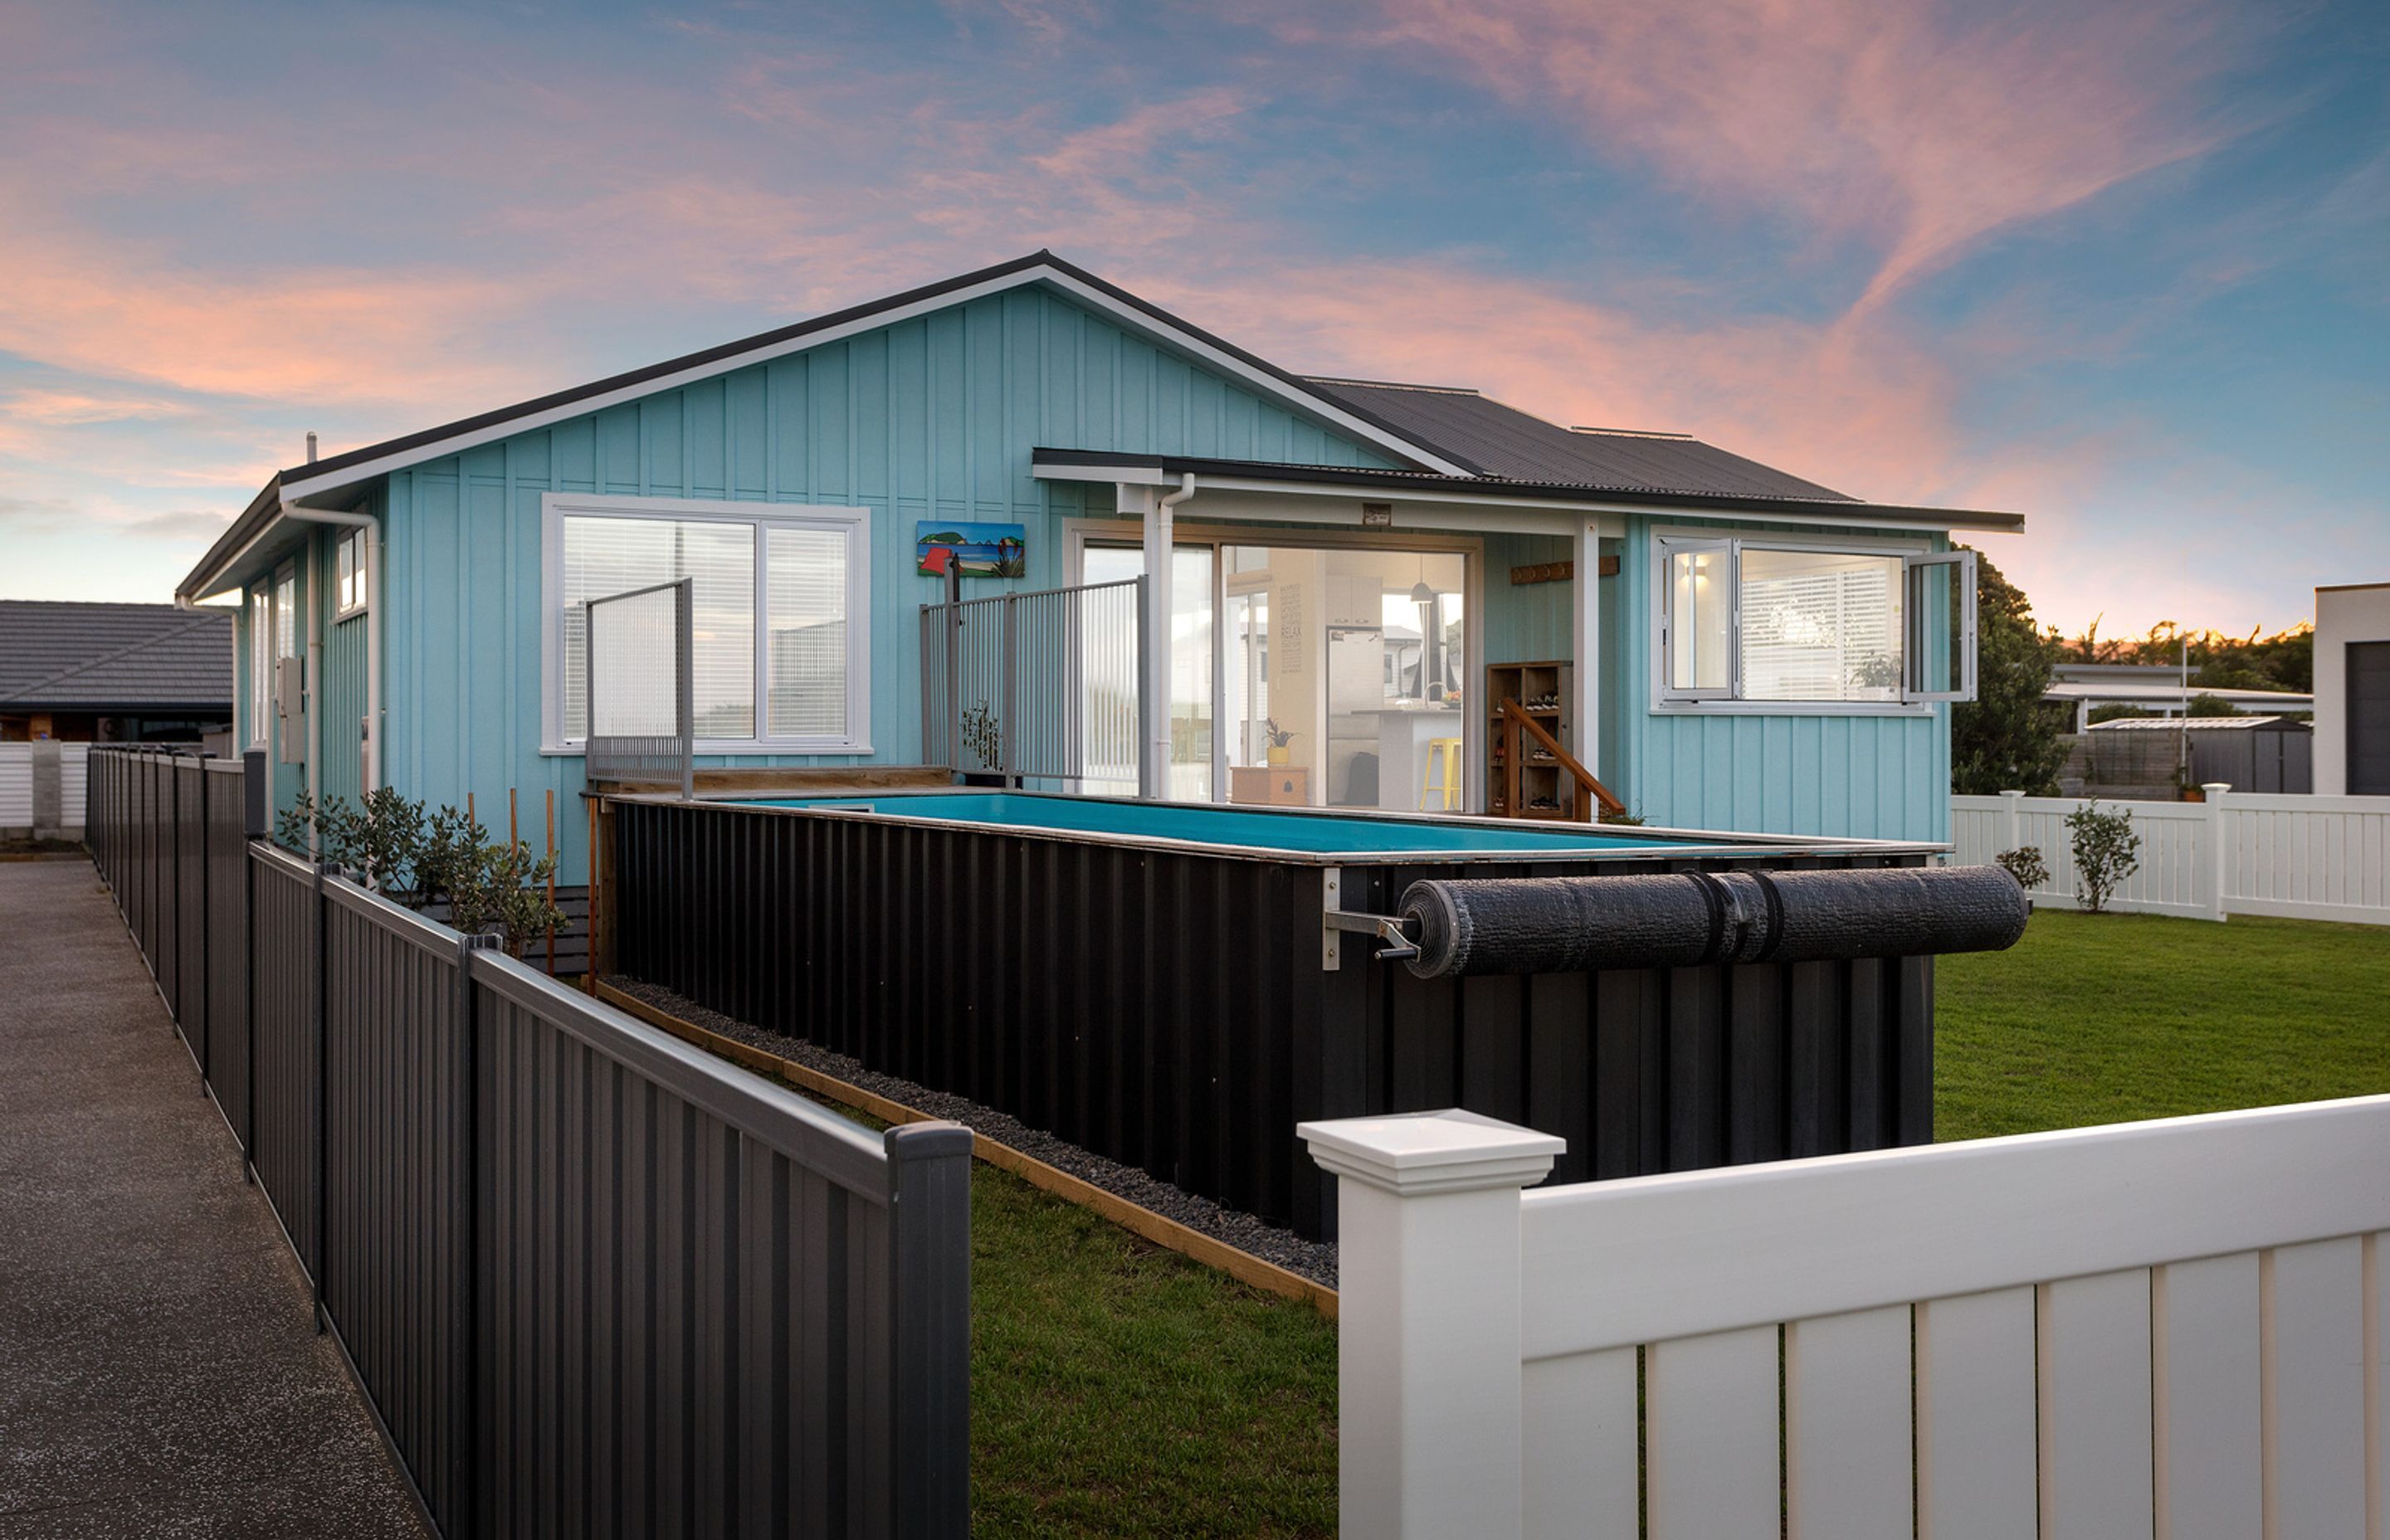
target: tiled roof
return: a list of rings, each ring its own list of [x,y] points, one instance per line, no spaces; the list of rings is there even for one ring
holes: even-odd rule
[[[1847,495],[1678,433],[1562,427],[1466,389],[1311,377],[1309,384],[1492,478],[1529,482],[1728,496],[1848,500]]]
[[[69,708],[230,707],[234,685],[231,610],[212,608],[186,611],[171,605],[0,600],[0,706]]]

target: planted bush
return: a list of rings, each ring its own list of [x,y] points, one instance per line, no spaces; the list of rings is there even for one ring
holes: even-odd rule
[[[367,888],[418,912],[445,905],[449,923],[460,931],[499,933],[509,954],[520,958],[529,944],[562,930],[567,917],[547,899],[546,888],[557,867],[554,854],[535,856],[523,841],[495,841],[479,821],[444,804],[436,814],[388,788],[379,788],[353,809],[337,795],[318,802],[303,790],[277,818],[277,840],[288,848],[313,856]]]
[[[1994,860],[2028,892],[2046,886],[2049,880],[2050,874],[2039,846],[2024,846],[2013,850],[1998,853]]]
[[[2079,899],[2084,911],[2101,913],[2114,891],[2138,870],[2141,837],[2131,828],[2131,813],[2102,811],[2095,799],[2064,818],[2070,834]]]

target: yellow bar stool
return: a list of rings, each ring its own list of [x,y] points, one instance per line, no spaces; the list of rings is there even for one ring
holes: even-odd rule
[[[1420,797],[1419,803],[1420,810],[1428,810],[1431,796],[1441,790],[1441,810],[1458,810],[1462,804],[1461,759],[1462,738],[1456,737],[1439,737],[1427,740]]]

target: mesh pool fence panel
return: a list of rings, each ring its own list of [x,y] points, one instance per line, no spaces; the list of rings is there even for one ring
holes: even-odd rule
[[[585,771],[589,781],[676,785],[685,797],[693,794],[694,734],[692,580],[686,579],[589,601],[586,607],[588,725]]]

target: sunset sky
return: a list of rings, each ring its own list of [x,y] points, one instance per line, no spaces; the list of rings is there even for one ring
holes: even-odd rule
[[[0,4],[0,597],[161,598],[310,428],[334,452],[1047,246],[1292,369],[1471,385],[1560,422],[1681,430],[1863,497],[2021,510],[2030,533],[1985,542],[2049,622],[2135,633],[2162,619],[2245,632],[2309,619],[2314,584],[2390,579],[2390,6],[2129,0],[1936,6],[1918,0],[1395,0],[1183,6],[1065,0],[854,7]]]

